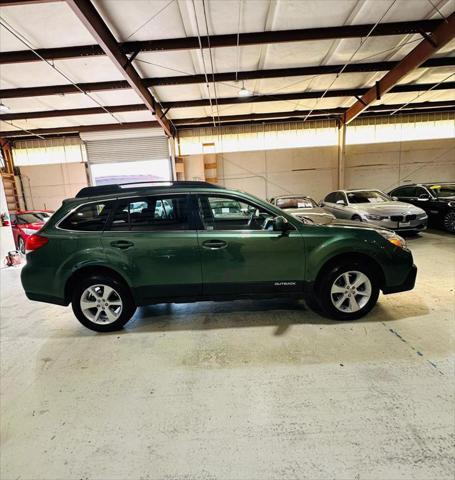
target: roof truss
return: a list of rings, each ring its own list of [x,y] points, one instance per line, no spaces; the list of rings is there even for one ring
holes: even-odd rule
[[[393,88],[403,78],[421,65],[432,55],[449,43],[455,36],[455,12],[446,19],[441,21],[439,25],[430,36],[425,35],[423,40],[379,81],[357,100],[345,113],[343,119],[344,123],[348,124],[360,114],[371,104]]]
[[[126,80],[130,88],[134,90],[141,99],[149,111],[154,114],[158,122],[168,136],[174,136],[174,129],[157,103],[126,55],[122,52],[117,42],[102,18],[90,0],[66,0],[66,2],[84,25],[94,37],[104,52],[111,60]]]

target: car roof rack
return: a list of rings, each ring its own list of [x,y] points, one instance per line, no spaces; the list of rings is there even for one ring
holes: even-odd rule
[[[137,182],[118,184],[105,185],[84,187],[76,194],[75,198],[93,197],[96,196],[114,194],[132,190],[137,190],[155,188],[163,188],[167,187],[174,188],[189,188],[193,187],[218,189],[223,187],[204,181],[148,181],[146,182]]]

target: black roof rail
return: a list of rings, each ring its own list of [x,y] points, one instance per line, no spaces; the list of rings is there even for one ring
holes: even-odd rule
[[[146,182],[135,182],[129,183],[94,186],[84,187],[76,194],[75,198],[80,198],[121,193],[127,190],[135,190],[148,188],[173,187],[189,188],[187,187],[212,188],[217,189],[222,187],[203,181],[150,181]]]

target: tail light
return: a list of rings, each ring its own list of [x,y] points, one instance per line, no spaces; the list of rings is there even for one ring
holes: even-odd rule
[[[49,242],[49,238],[36,234],[32,234],[34,235],[29,236],[26,241],[26,253],[37,250],[45,245]]]

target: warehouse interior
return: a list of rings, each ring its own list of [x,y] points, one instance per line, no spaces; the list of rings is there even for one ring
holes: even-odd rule
[[[390,196],[398,186],[431,185],[429,193],[455,182],[455,10],[453,0],[9,0],[0,2],[0,251],[1,433],[0,478],[5,479],[312,479],[453,479],[454,468],[455,405],[454,401],[455,237],[453,232],[455,199],[445,199],[442,223],[432,223],[428,209],[429,224],[419,233],[403,234],[418,270],[415,289],[392,295],[380,295],[377,307],[357,321],[333,322],[304,301],[289,298],[161,303],[140,307],[122,331],[98,334],[78,324],[70,308],[29,300],[21,283],[27,240],[15,231],[17,218],[28,212],[54,213],[84,188],[122,184],[196,182],[247,193],[265,202],[280,196],[308,196],[322,207],[329,192],[372,189]]]

